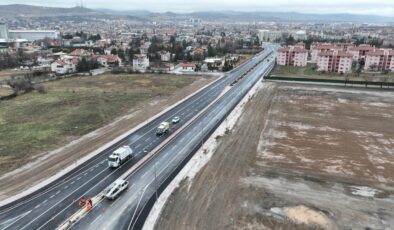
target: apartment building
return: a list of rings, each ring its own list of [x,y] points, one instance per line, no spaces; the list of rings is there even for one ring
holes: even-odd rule
[[[384,70],[394,71],[394,50],[390,49],[377,49],[373,51],[366,54],[364,70],[366,71],[377,72],[386,71]]]
[[[338,43],[334,44],[326,43],[315,43],[313,44],[312,44],[310,49],[311,53],[311,62],[313,63],[317,63],[319,53],[324,52],[337,50],[338,51],[348,51],[351,47],[352,49],[353,45],[349,43]]]
[[[280,65],[286,65],[303,67],[307,65],[308,51],[304,48],[299,45],[296,46],[286,47],[279,49],[279,51],[277,59],[277,64]]]
[[[349,48],[349,52],[351,52],[353,56],[353,59],[354,61],[365,60],[366,56],[369,52],[373,52],[375,49],[375,48],[369,45],[360,45],[358,46],[357,46]]]
[[[317,65],[317,70],[320,71],[334,72],[341,73],[349,73],[351,72],[352,64],[352,54],[348,52],[344,51],[332,50],[328,50],[330,51],[325,51],[318,54]]]

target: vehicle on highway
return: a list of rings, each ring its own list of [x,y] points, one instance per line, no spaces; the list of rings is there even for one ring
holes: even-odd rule
[[[119,167],[121,164],[130,159],[134,156],[133,153],[132,149],[128,146],[122,146],[114,151],[109,157],[108,160],[109,167]]]
[[[160,135],[159,136],[164,134],[168,132],[169,130],[169,122],[162,122],[159,127],[158,127],[156,131],[156,135]]]
[[[104,194],[105,194],[104,196],[108,199],[113,200],[117,198],[122,192],[128,188],[129,182],[121,179],[118,179],[109,186],[106,190]]]
[[[179,122],[180,121],[180,117],[177,116],[172,119],[172,123],[175,124]]]

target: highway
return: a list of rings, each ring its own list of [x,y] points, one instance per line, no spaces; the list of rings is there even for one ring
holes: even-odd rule
[[[54,229],[73,214],[79,210],[78,201],[83,195],[95,196],[105,189],[108,185],[118,178],[153,149],[163,142],[169,135],[159,137],[155,136],[155,130],[162,121],[169,121],[176,116],[181,116],[181,121],[171,128],[170,134],[174,132],[214,101],[231,82],[265,58],[271,51],[267,49],[249,61],[229,73],[224,77],[168,111],[102,152],[60,179],[28,196],[0,208],[0,229]],[[188,141],[189,135],[196,137],[199,136],[188,132],[185,136],[172,142],[165,148],[171,148],[166,153],[162,151],[139,170],[129,177],[131,197],[124,193],[120,199],[109,205],[105,200],[99,204],[104,207],[117,204],[123,199],[132,199],[138,196],[137,187],[142,193],[135,201],[140,204],[144,204],[143,198],[149,197],[154,189],[152,183],[148,183],[152,178],[152,162],[157,162],[157,178],[164,177],[171,171],[171,166],[183,158],[183,154],[177,154],[175,158],[173,153],[188,151],[190,146],[184,144]],[[137,156],[116,169],[109,168],[107,164],[107,158],[117,147],[129,144]],[[134,209],[139,210],[141,206],[128,205],[131,209],[124,215],[129,215]],[[101,209],[99,205],[92,210],[92,216]],[[85,220],[75,225],[76,229],[80,224],[85,222]],[[255,73],[264,65],[259,65]],[[185,150],[178,149],[181,145]],[[180,140],[183,144],[175,142]],[[233,87],[238,88],[238,84]],[[100,220],[99,215],[96,217]]]
[[[71,228],[74,229],[111,229],[115,230],[128,229],[141,229],[147,213],[150,198],[153,202],[156,198],[156,191],[170,178],[173,173],[201,144],[216,128],[227,115],[262,76],[268,74],[273,66],[274,58],[269,58],[272,60],[261,64],[242,80],[229,89],[226,93],[208,108],[204,113],[199,116],[188,126],[183,130],[142,168],[129,176],[127,179],[131,185],[129,189],[122,194],[117,200],[113,201],[102,199],[93,210],[88,213]]]

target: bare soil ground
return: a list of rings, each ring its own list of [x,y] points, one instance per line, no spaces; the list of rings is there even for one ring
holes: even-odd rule
[[[216,151],[209,162],[192,180],[186,178],[168,200],[164,209],[156,224],[156,229],[394,229],[394,93],[386,91],[358,90],[337,87],[266,82],[264,87],[245,105],[244,112],[230,134],[221,137]]]
[[[113,77],[89,78],[78,81],[71,79],[55,82],[48,83],[46,86],[49,93],[56,95],[66,92],[78,95],[85,95],[87,91],[97,93],[109,95],[114,94],[132,97],[136,94],[143,95],[143,98],[132,98],[128,99],[131,104],[125,104],[130,107],[125,108],[118,106],[123,112],[121,117],[113,118],[106,116],[95,125],[104,126],[81,137],[79,131],[67,137],[65,141],[54,145],[49,146],[43,151],[29,152],[28,159],[19,158],[13,160],[11,155],[1,157],[0,180],[0,200],[5,199],[35,185],[53,175],[72,164],[78,159],[83,157],[124,133],[173,104],[207,84],[216,79],[215,77],[194,77],[195,79],[187,83],[184,81],[172,81],[170,85],[163,85],[151,84],[156,80],[142,75],[130,82],[126,79],[116,81]],[[94,98],[85,104],[96,105],[99,100],[100,108],[112,101],[102,101]],[[42,104],[47,101],[56,101],[58,97],[53,98],[46,95],[34,95],[40,97],[45,97],[45,101],[34,99]],[[64,104],[63,99],[58,102],[62,104],[61,108],[65,109],[69,103]],[[22,97],[22,101],[8,102],[9,103],[24,104]],[[26,133],[25,137],[31,139],[31,133]],[[46,110],[47,106],[41,108],[46,115]],[[106,114],[100,110],[99,117]],[[5,120],[0,119],[0,124],[5,124]],[[89,121],[82,118],[83,123],[85,124]],[[98,108],[87,107],[94,111]],[[75,108],[67,112],[76,112]],[[178,76],[175,78],[181,78],[186,76]],[[26,117],[23,122],[31,118]],[[47,121],[47,123],[53,123],[53,121]],[[162,74],[161,78],[167,77]],[[84,104],[80,101],[78,105]],[[112,102],[113,105],[119,102]],[[66,147],[61,147],[68,144],[70,144]],[[16,169],[15,165],[20,165]],[[7,171],[10,169],[15,169],[12,171]],[[14,111],[18,112],[20,108]],[[55,110],[50,113],[56,113]],[[91,129],[87,126],[87,130]],[[139,103],[134,103],[139,100]],[[160,93],[166,91],[166,93]]]

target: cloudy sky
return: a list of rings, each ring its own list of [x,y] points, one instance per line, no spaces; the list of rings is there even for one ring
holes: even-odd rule
[[[394,16],[394,0],[377,0],[373,1],[369,0],[291,0],[203,0],[115,0],[83,0],[83,5],[89,8],[106,8],[118,10],[146,10],[158,12],[170,11],[181,12],[224,10],[251,11],[291,11],[307,13],[340,13],[369,14],[389,16]],[[81,0],[0,0],[0,4],[27,4],[47,6],[66,7],[72,7],[80,4]]]

